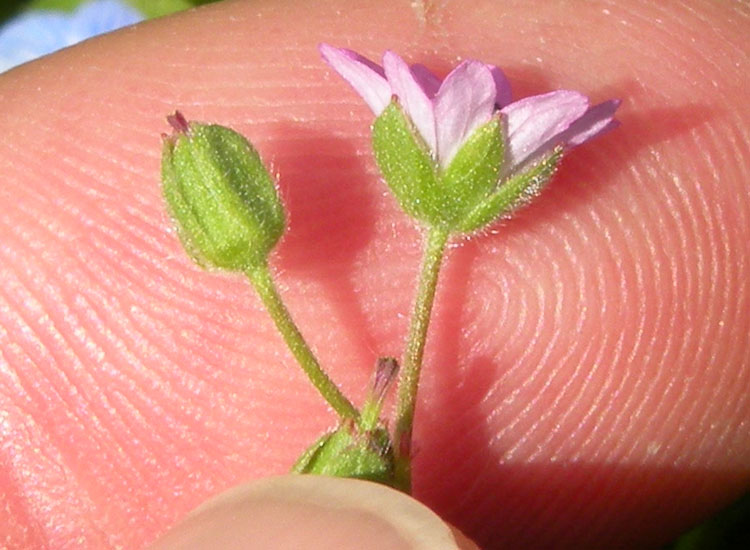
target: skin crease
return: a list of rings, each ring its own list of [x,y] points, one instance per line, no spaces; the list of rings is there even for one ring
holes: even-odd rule
[[[374,59],[389,48],[444,75],[460,58],[475,58],[505,67],[518,97],[564,87],[579,90],[597,100],[622,97],[621,128],[571,153],[554,183],[534,205],[470,242],[456,244],[446,257],[427,352],[415,437],[415,495],[486,548],[654,548],[740,495],[750,483],[749,311],[750,205],[746,188],[750,115],[746,100],[748,8],[740,2],[549,2],[477,0],[468,11],[458,2],[290,1],[227,2],[136,26],[19,68],[0,77],[0,204],[0,546],[7,548],[141,548],[206,498],[241,482],[287,471],[298,454],[335,421],[290,357],[248,285],[238,277],[201,272],[183,253],[165,213],[159,187],[160,133],[168,131],[164,116],[179,107],[188,118],[230,125],[249,137],[278,174],[290,221],[288,233],[271,259],[282,293],[302,330],[345,392],[360,401],[377,355],[400,355],[420,256],[419,233],[379,182],[369,147],[370,112],[349,87],[321,62],[315,47],[321,41],[353,48]]]

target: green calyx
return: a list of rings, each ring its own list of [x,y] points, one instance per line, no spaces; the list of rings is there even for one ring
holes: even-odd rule
[[[346,418],[342,419],[337,429],[324,435],[305,451],[292,468],[292,472],[364,479],[396,487],[395,468],[395,459],[391,436],[380,417],[384,398],[396,377],[398,365],[394,358],[380,358],[377,363],[369,394],[357,419]]]
[[[462,144],[447,166],[442,166],[395,98],[376,119],[373,125],[373,147],[376,161],[388,185],[404,211],[427,226],[424,257],[404,357],[403,372],[399,383],[394,440],[396,444],[393,455],[393,486],[407,492],[411,486],[411,437],[422,361],[441,264],[446,245],[452,236],[476,233],[499,218],[506,216],[535,197],[550,180],[556,170],[562,155],[562,147],[521,166],[512,166],[505,157],[507,134],[502,115],[497,113],[475,130]],[[321,447],[331,443],[338,434],[334,433],[320,442]]]
[[[379,427],[371,431],[364,431],[353,421],[343,421],[335,431],[325,434],[304,453],[293,467],[291,472],[363,479],[394,486],[394,459],[390,435],[384,427]]]
[[[504,166],[506,137],[501,117],[498,113],[486,123],[475,130],[462,145],[447,167],[441,167],[395,98],[376,119],[373,125],[373,147],[376,161],[386,181],[403,209],[410,215],[431,227],[440,228],[452,234],[467,234],[476,232],[499,218],[507,215],[533,198],[552,177],[563,153],[558,148],[531,166],[507,178],[501,177]]]
[[[256,150],[243,136],[226,127],[196,123],[187,123],[180,113],[169,117],[177,132],[164,138],[162,162],[163,190],[170,213],[176,222],[179,235],[184,247],[196,262],[203,266],[238,271],[244,271],[264,263],[270,251],[282,235],[285,225],[284,211],[273,180],[264,166]]]
[[[558,147],[538,161],[524,170],[510,177],[489,194],[464,216],[456,228],[460,233],[471,233],[481,229],[501,217],[509,215],[519,208],[531,202],[543,189],[557,170],[563,153],[562,148]]]

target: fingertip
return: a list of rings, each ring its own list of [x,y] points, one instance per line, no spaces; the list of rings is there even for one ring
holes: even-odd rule
[[[284,549],[328,550],[332,548],[367,550],[478,550],[477,546],[423,505],[405,494],[381,485],[365,481],[318,476],[289,475],[259,480],[230,489],[202,505],[152,546],[149,550],[201,550],[220,547],[225,550]]]
[[[457,546],[458,550],[481,550],[477,544],[467,537],[460,531],[456,527],[451,527],[453,535],[455,539]]]

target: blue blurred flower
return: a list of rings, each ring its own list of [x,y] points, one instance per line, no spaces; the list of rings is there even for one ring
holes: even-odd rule
[[[138,11],[124,3],[116,0],[95,0],[82,5],[72,13],[53,11],[36,11],[26,12],[12,19],[0,27],[0,73],[15,66],[76,43],[90,37],[141,21],[143,17]]]

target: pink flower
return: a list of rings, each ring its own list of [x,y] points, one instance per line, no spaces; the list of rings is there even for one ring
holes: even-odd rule
[[[441,168],[447,167],[456,153],[475,130],[486,123],[499,110],[506,132],[506,154],[502,173],[506,175],[516,171],[520,166],[532,163],[557,146],[573,147],[617,126],[614,116],[620,100],[610,100],[591,107],[587,97],[575,91],[559,90],[511,102],[510,84],[500,68],[473,60],[464,61],[451,71],[442,82],[422,65],[409,65],[392,51],[385,51],[382,67],[352,51],[322,44],[319,49],[325,61],[358,92],[378,117],[395,96]]]

